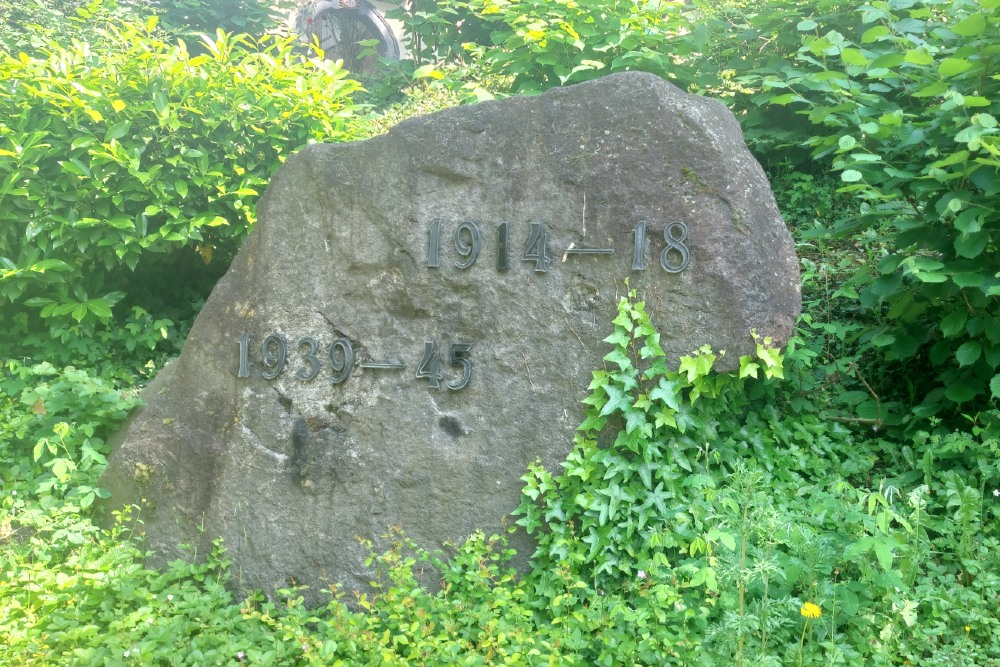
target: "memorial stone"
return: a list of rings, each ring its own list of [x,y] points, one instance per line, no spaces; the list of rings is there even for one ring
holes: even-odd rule
[[[318,591],[328,582],[359,592],[371,581],[362,537],[383,548],[382,536],[393,525],[428,550],[459,542],[476,530],[496,531],[519,502],[520,478],[535,458],[554,470],[571,449],[592,370],[603,368],[618,299],[630,288],[645,300],[671,364],[704,344],[727,352],[717,366],[729,370],[754,347],[751,331],[782,344],[791,334],[800,306],[800,282],[794,249],[763,172],[745,146],[738,123],[721,102],[685,94],[653,74],[625,73],[531,97],[451,109],[405,121],[383,136],[352,144],[311,145],[287,160],[258,202],[259,221],[202,310],[178,359],[162,371],[144,393],[146,404],[119,433],[104,480],[117,506],[146,500],[142,513],[147,544],[160,564],[182,555],[178,545],[194,545],[204,555],[218,536],[224,539],[240,587],[272,591],[298,581]],[[528,537],[517,535],[513,543],[530,556]]]

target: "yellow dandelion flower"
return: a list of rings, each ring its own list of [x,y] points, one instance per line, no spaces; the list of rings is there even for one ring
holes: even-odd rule
[[[818,605],[807,601],[801,606],[800,611],[801,615],[808,619],[816,619],[821,617],[822,611]]]

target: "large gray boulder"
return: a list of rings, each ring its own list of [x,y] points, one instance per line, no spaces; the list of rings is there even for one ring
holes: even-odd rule
[[[270,591],[294,581],[319,588],[329,581],[359,591],[371,580],[358,535],[384,547],[380,537],[393,525],[427,549],[462,540],[477,529],[495,531],[519,501],[520,477],[534,458],[554,468],[570,450],[592,371],[602,367],[618,299],[631,285],[647,303],[671,362],[705,344],[727,352],[720,365],[728,369],[753,349],[752,330],[781,344],[791,335],[801,302],[795,250],[761,169],[744,145],[738,123],[720,102],[683,93],[657,76],[629,72],[527,98],[452,109],[404,122],[384,136],[352,144],[310,146],[288,160],[272,180],[258,207],[259,221],[197,319],[180,358],[161,373],[145,393],[147,404],[119,435],[104,482],[117,506],[147,499],[143,515],[147,543],[161,563],[180,555],[178,544],[196,545],[203,554],[222,536],[241,586]]]

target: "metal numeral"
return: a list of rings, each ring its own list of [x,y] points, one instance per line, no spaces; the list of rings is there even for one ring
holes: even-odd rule
[[[442,376],[440,371],[441,361],[437,343],[429,342],[425,342],[424,349],[424,353],[416,372],[416,378],[428,378],[428,386],[432,388],[439,388],[439,383]]]
[[[306,381],[312,380],[319,374],[321,367],[321,363],[319,359],[316,355],[319,349],[319,343],[315,338],[306,336],[298,341],[297,348],[300,352],[303,347],[309,347],[308,351],[302,356],[309,365],[309,370],[301,369],[296,373],[295,377],[301,380]]]
[[[440,268],[440,252],[441,242],[440,237],[441,225],[441,221],[436,221],[430,224],[428,231],[428,253],[427,266],[430,268]]]
[[[330,357],[331,367],[334,372],[332,380],[333,384],[340,384],[347,380],[351,373],[354,363],[354,351],[350,340],[340,337],[334,341],[330,349]],[[339,348],[340,355],[336,352]],[[342,355],[342,360],[337,357]]]
[[[497,270],[507,270],[509,267],[509,256],[508,243],[509,223],[503,222],[498,227],[497,231],[498,243]]]
[[[450,390],[457,391],[465,387],[470,381],[473,368],[473,364],[471,360],[467,355],[471,352],[472,347],[472,343],[457,343],[450,346],[450,357],[449,362],[451,365],[460,364],[463,368],[463,374],[461,379],[448,385]]]
[[[249,347],[250,333],[244,333],[239,340],[240,351],[239,352],[239,368],[237,377],[245,378],[250,376],[249,369]]]
[[[287,345],[283,337],[278,334],[271,334],[265,338],[261,345],[262,357],[262,362],[267,370],[262,371],[261,376],[268,380],[275,379],[283,370],[285,366],[287,358]]]
[[[535,266],[534,271],[537,273],[543,273],[547,272],[548,264],[551,258],[547,255],[547,235],[543,223],[531,223],[529,237],[521,257],[522,261],[535,261]]]
[[[454,240],[456,251],[464,258],[464,261],[456,261],[455,266],[459,268],[464,269],[471,267],[475,262],[479,255],[481,249],[480,234],[479,228],[474,222],[462,222],[455,230],[454,235]],[[463,237],[463,232],[467,232],[470,240],[467,244]]]
[[[668,224],[664,229],[663,236],[667,246],[660,255],[660,264],[665,271],[672,273],[678,273],[682,271],[688,266],[690,259],[690,254],[688,249],[684,244],[688,234],[688,228],[684,223],[675,221]],[[670,261],[670,256],[672,252],[680,256],[680,260],[677,264]],[[674,235],[675,229],[679,233]]]

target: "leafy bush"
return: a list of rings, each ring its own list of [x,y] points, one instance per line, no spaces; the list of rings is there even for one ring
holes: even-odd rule
[[[784,361],[762,341],[755,357],[742,358],[738,374],[722,375],[711,372],[714,356],[709,350],[681,359],[679,371],[669,371],[644,307],[633,295],[621,302],[606,362],[613,370],[595,372],[578,443],[557,475],[535,464],[526,477],[519,523],[539,538],[528,581],[534,585],[536,606],[566,597],[556,582],[563,578],[582,581],[600,591],[623,591],[635,609],[639,590],[655,594],[654,619],[675,640],[671,649],[699,650],[709,664],[813,664],[845,661],[849,664],[895,664],[948,654],[956,644],[940,641],[941,626],[916,628],[916,618],[962,619],[979,638],[987,637],[997,619],[978,612],[984,590],[995,591],[999,581],[974,575],[992,568],[979,563],[1000,535],[983,523],[985,489],[1000,483],[994,421],[986,420],[977,445],[969,434],[927,435],[899,456],[893,443],[853,435],[843,423],[823,419],[795,387],[777,385],[765,377],[811,375],[820,341],[793,340]],[[961,598],[938,597],[944,570],[964,581]],[[951,465],[934,458],[967,449],[961,473],[945,472]],[[888,479],[874,467],[877,460],[892,461]]]
[[[677,40],[677,36],[690,30],[692,25],[683,3],[652,0],[622,3],[609,0],[571,1],[519,0],[500,2],[489,0],[447,0],[438,3],[437,20],[425,25],[416,25],[413,29],[424,41],[448,44],[448,53],[454,53],[457,42],[477,57],[487,72],[513,77],[513,92],[531,94],[553,87],[586,81],[617,71],[637,70],[654,72],[666,78],[686,80],[692,76],[690,57],[699,45],[696,40]],[[463,17],[470,12],[483,24],[474,30],[466,29]],[[454,23],[446,24],[441,19],[450,15]]]
[[[386,14],[387,18],[400,21],[403,27],[409,55],[417,64],[462,60],[465,55],[465,44],[485,44],[489,38],[488,25],[474,13],[474,9],[466,2],[430,0],[411,0],[388,10]]]
[[[420,549],[400,534],[392,534],[390,551],[370,557],[378,572],[371,592],[357,597],[354,612],[335,588],[325,609],[307,609],[295,588],[268,599],[254,592],[240,602],[228,592],[239,585],[222,548],[155,573],[142,566],[140,506],[107,533],[96,528],[83,509],[104,452],[103,434],[121,418],[128,403],[107,384],[76,370],[9,363],[0,398],[0,457],[7,493],[0,500],[0,594],[11,603],[0,609],[6,656],[18,664],[200,664],[220,662],[317,665],[460,664],[712,665],[717,664],[947,664],[996,666],[1000,622],[991,603],[1000,592],[999,415],[984,413],[969,432],[924,432],[905,446],[852,434],[844,424],[822,420],[811,403],[795,403],[797,390],[764,377],[808,371],[820,342],[795,340],[784,359],[764,345],[732,375],[713,374],[708,350],[684,360],[678,372],[667,369],[642,304],[633,297],[622,302],[606,361],[613,370],[597,372],[577,445],[558,475],[534,465],[528,474],[518,521],[539,536],[531,571],[521,576],[509,567],[512,553],[500,536],[473,535],[448,561]],[[422,588],[428,578],[440,581],[439,591]],[[52,454],[48,444],[73,442]]]
[[[0,316],[19,351],[55,359],[79,359],[87,370],[7,359],[0,382],[0,607],[1,663],[36,665],[85,664],[587,664],[786,665],[823,664],[997,666],[1000,653],[1000,412],[970,409],[959,427],[932,418],[913,423],[907,437],[890,427],[904,406],[885,398],[904,377],[919,400],[935,344],[991,346],[991,289],[994,222],[983,183],[995,170],[996,135],[983,114],[994,116],[995,3],[896,1],[853,8],[827,2],[727,1],[698,6],[698,25],[671,38],[691,42],[648,66],[674,67],[675,80],[728,98],[759,147],[768,147],[776,190],[803,257],[805,314],[783,357],[764,345],[731,376],[712,372],[713,352],[703,349],[668,370],[644,307],[634,295],[621,303],[604,371],[596,373],[576,446],[559,472],[531,466],[517,520],[539,539],[530,573],[513,572],[503,536],[474,535],[447,561],[394,534],[390,551],[370,557],[379,572],[372,592],[350,602],[335,588],[325,609],[307,609],[297,589],[234,599],[240,573],[231,571],[223,546],[157,573],[143,567],[140,507],[105,533],[89,517],[109,433],[133,401],[115,382],[152,371],[183,339],[184,319],[154,299],[154,282],[180,257],[205,265],[192,244],[225,256],[229,229],[202,226],[190,241],[155,239],[163,253],[139,252],[135,272],[115,253],[111,269],[62,271],[51,284],[32,279]],[[572,72],[588,50],[555,38],[563,19],[582,38],[588,25],[611,62],[626,66],[642,52],[643,36],[615,42],[610,15],[588,19],[564,2],[534,8],[543,25],[526,28],[498,1],[476,27],[496,30],[493,73],[510,72],[525,91],[595,75],[598,65]],[[135,276],[112,324],[87,338],[98,314],[51,316],[48,337],[21,304],[72,277],[94,295],[123,290],[122,276]],[[234,226],[252,219],[252,200],[241,209],[223,195],[243,185],[214,174],[202,199]],[[874,361],[873,349],[897,349],[897,324],[916,312],[911,322],[930,331],[914,355],[891,364]],[[77,104],[65,107],[98,143],[113,124],[89,126],[87,107],[107,116],[115,108],[69,86],[60,93]],[[38,246],[74,268],[59,239],[75,245],[79,224],[48,227]],[[870,208],[838,238],[826,234],[836,220],[853,219],[849,196],[861,196]],[[455,100],[432,87],[415,93],[413,104],[429,109]],[[990,235],[981,254],[965,258],[959,240],[981,231]],[[160,130],[159,116],[146,115],[150,136],[187,136],[185,124]],[[178,101],[169,115],[200,128],[210,126]],[[836,193],[822,167],[834,159],[848,192]],[[90,152],[68,139],[55,145],[83,162]],[[957,359],[936,372],[979,372]],[[247,152],[217,170],[245,167]],[[169,154],[193,174],[198,162]],[[435,23],[443,44],[458,35]],[[235,131],[231,122],[202,143]],[[978,232],[959,229],[982,215]],[[39,122],[38,132],[59,121],[54,115]],[[808,165],[795,146],[816,152]],[[440,580],[440,590],[421,587],[428,578]],[[617,9],[599,0],[585,7]],[[907,143],[921,131],[926,144]],[[16,127],[2,114],[0,128]]]
[[[313,140],[339,141],[352,138],[350,94],[358,88],[334,63],[294,56],[291,42],[269,39],[257,45],[221,32],[205,45],[209,53],[192,58],[183,45],[161,42],[152,31],[155,19],[142,26],[108,23],[96,29],[100,42],[50,43],[45,56],[0,54],[0,300],[28,306],[54,326],[108,322],[114,305],[138,287],[130,274],[138,266],[167,262],[176,268],[179,256],[224,265],[253,223],[255,200],[274,171],[292,151]]]
[[[160,16],[165,28],[171,33],[196,38],[202,34],[214,35],[219,29],[229,33],[246,34],[259,37],[283,27],[294,4],[293,0],[149,0],[153,10]]]
[[[105,440],[138,402],[135,398],[119,391],[113,385],[82,370],[71,367],[59,369],[48,363],[26,366],[16,361],[6,361],[0,370],[0,457],[3,488],[20,492],[22,499],[37,497],[47,505],[65,498],[81,509],[89,508],[97,497],[106,497],[106,493],[97,487],[97,479],[104,469],[106,451]]]
[[[114,17],[120,21],[136,21],[143,22],[150,12],[147,0],[49,0],[45,2],[38,0],[0,0],[0,47],[5,47],[12,53],[23,51],[34,54],[45,48],[51,40],[69,43],[73,38],[88,42],[94,35],[92,28]]]
[[[990,73],[1000,44],[1000,10],[995,2],[921,0],[914,2],[864,4],[851,12],[859,29],[845,34],[811,18],[798,22],[802,44],[791,58],[748,75],[763,91],[754,100],[760,106],[792,108],[810,123],[810,136],[802,138],[815,158],[830,160],[844,183],[843,189],[861,200],[861,212],[840,226],[843,232],[869,228],[885,234],[890,250],[858,278],[861,305],[883,312],[885,323],[867,333],[868,343],[882,349],[888,358],[919,365],[923,358],[936,369],[936,381],[927,387],[912,385],[910,390],[924,403],[918,415],[932,414],[947,406],[1000,398],[1000,323],[994,297],[1000,293],[996,255],[1000,220],[993,202],[1000,190],[1000,79]]]
[[[685,5],[663,2],[508,2],[448,0],[445,12],[471,11],[491,31],[489,43],[466,44],[486,70],[512,75],[516,92],[532,93],[625,69],[651,70],[692,91],[723,97],[742,121],[749,144],[774,174],[790,163],[803,176],[820,177],[828,164],[843,176],[843,191],[856,196],[861,212],[845,212],[836,231],[857,236],[872,252],[844,290],[875,325],[853,341],[862,356],[874,364],[873,348],[883,356],[877,373],[899,388],[893,397],[900,405],[922,403],[917,418],[972,404],[977,408],[1000,396],[1000,320],[992,302],[1000,291],[994,254],[999,219],[991,202],[1000,191],[999,79],[991,72],[1000,43],[1000,11],[992,0],[875,2],[856,7],[825,0],[714,1]],[[439,21],[429,30],[457,40],[458,25],[448,28]],[[937,376],[932,384],[911,382],[915,367]]]

